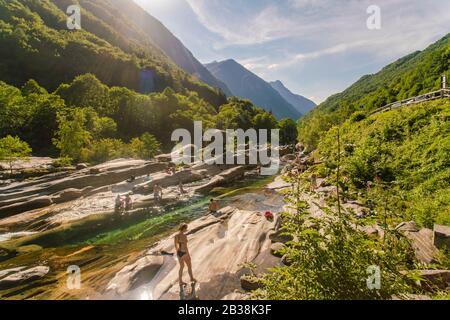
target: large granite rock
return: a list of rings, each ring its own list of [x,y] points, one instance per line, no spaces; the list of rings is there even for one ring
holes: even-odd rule
[[[342,206],[347,212],[352,213],[358,217],[360,217],[360,218],[368,216],[370,213],[370,208],[367,207],[361,204],[356,201],[350,201],[343,203]]]
[[[383,239],[384,237],[384,231],[379,225],[375,224],[376,225],[360,226],[357,229],[365,233],[370,237],[374,239]]]
[[[161,268],[164,262],[163,256],[152,255],[148,255],[140,259],[133,264],[127,266],[120,271],[112,280],[107,287],[107,291],[120,295],[124,293],[134,289],[143,284],[150,279],[154,277]]]
[[[204,193],[208,192],[217,187],[219,187],[225,185],[225,184],[235,180],[243,177],[247,168],[244,166],[238,166],[227,170],[212,178],[209,183],[206,184],[196,188],[195,191],[200,193]]]
[[[50,270],[50,268],[46,266],[38,266],[33,268],[21,267],[0,271],[0,289],[6,289],[14,287],[35,281],[42,278],[47,275]]]
[[[83,189],[75,189],[73,188],[67,189],[57,194],[53,200],[56,203],[62,203],[70,201],[75,200],[90,193],[90,192],[94,190],[94,188],[92,187],[87,187]]]
[[[77,189],[82,189],[88,186],[95,188],[111,185],[124,181],[133,176],[137,177],[162,171],[167,167],[164,163],[151,162],[147,163],[143,161],[129,160],[122,160],[124,161],[107,163],[88,169],[75,172],[71,174],[67,174],[60,176],[43,177],[40,181],[19,183],[7,188],[0,190],[0,203],[5,200],[10,199],[15,199],[27,196],[34,196],[37,194],[50,194],[57,193],[70,188]],[[91,169],[99,173],[90,174]],[[127,165],[128,161],[131,164]]]
[[[282,230],[278,230],[276,231],[272,231],[268,233],[269,238],[272,242],[273,243],[285,243],[293,240],[293,237],[290,235],[286,235]]]
[[[209,215],[196,220],[190,224],[188,234],[189,248],[192,258],[193,271],[199,286],[197,293],[202,300],[213,299],[219,299],[241,288],[240,277],[242,276],[243,264],[254,261],[262,253],[270,249],[270,242],[266,233],[274,227],[274,223],[266,220],[262,214],[255,212],[224,208],[221,216]],[[135,263],[119,272],[108,287],[112,290],[120,289],[120,298],[134,298],[142,296],[142,290],[150,290],[153,299],[179,299],[178,271],[179,267],[175,256],[166,256],[163,265],[154,277],[147,277],[145,285],[130,291],[133,286],[130,282],[133,278],[129,274],[145,266],[135,267],[141,263]],[[148,251],[147,255],[152,256],[159,252],[174,253],[173,234]],[[187,270],[185,270],[184,281],[188,280]],[[144,264],[152,263],[152,259]]]
[[[137,185],[133,188],[133,193],[148,193],[152,192],[154,186],[158,183],[161,187],[166,188],[172,186],[178,186],[180,180],[184,184],[190,183],[201,180],[205,178],[205,176],[198,172],[193,170],[188,169],[188,170],[179,171],[172,175],[164,173],[157,174],[153,177],[152,181],[148,181]]]
[[[85,169],[71,173],[67,173],[48,175],[32,181],[18,182],[2,188],[0,188],[0,218],[8,217],[14,215],[36,209],[47,207],[54,203],[53,197],[57,203],[73,200],[90,193],[92,190],[116,184],[126,180],[132,176],[136,177],[154,173],[159,171],[163,171],[167,166],[163,163],[139,161],[130,159],[122,159],[115,161],[109,162],[89,169]]]
[[[413,222],[404,222],[400,224],[395,228],[398,230],[408,238],[415,253],[416,258],[420,261],[426,264],[429,264],[437,262],[437,255],[438,251],[433,242],[433,231],[427,228],[419,229],[417,225]]]
[[[266,186],[266,188],[273,190],[285,189],[286,188],[292,187],[292,183],[291,183],[284,181],[283,177],[281,176],[277,176],[274,181]]]
[[[247,294],[237,291],[235,291],[221,298],[221,300],[230,301],[243,300],[247,300],[248,296]]]
[[[240,278],[241,288],[247,291],[252,291],[260,288],[261,287],[261,283],[255,279],[247,275],[244,275]]]
[[[271,254],[277,257],[281,257],[280,258],[284,255],[279,251],[282,250],[284,248],[284,244],[282,243],[273,243],[270,248]]]
[[[420,230],[416,223],[414,221],[411,221],[407,222],[403,222],[398,225],[395,229],[399,231],[406,232],[417,232]]]
[[[52,205],[53,201],[51,197],[47,196],[42,196],[40,197],[33,198],[29,200],[0,207],[0,218],[8,217],[19,213],[28,211],[45,207]]]
[[[84,163],[80,163],[76,165],[76,170],[83,170],[88,168],[89,167],[88,164]]]
[[[424,279],[421,283],[422,288],[427,291],[446,290],[450,290],[450,270],[420,270],[420,277]]]
[[[283,156],[282,155],[281,160],[282,162],[286,162],[295,161],[296,159],[296,155],[294,154],[288,154]]]
[[[436,225],[434,225],[433,242],[436,247],[442,249],[449,249],[450,251],[450,226]]]

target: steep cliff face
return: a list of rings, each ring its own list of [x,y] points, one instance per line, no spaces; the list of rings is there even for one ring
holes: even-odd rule
[[[170,32],[131,0],[95,0],[49,0],[43,1],[23,0],[0,1],[0,80],[20,87],[30,79],[34,79],[50,90],[54,90],[62,83],[67,83],[77,76],[86,73],[92,73],[104,83],[110,86],[121,86],[145,93],[163,90],[169,86],[179,93],[187,90],[199,92],[200,96],[210,99],[217,99],[217,106],[225,101],[224,95],[198,80],[200,77],[192,76],[178,67],[151,36],[148,30],[143,30],[141,24],[150,26],[150,31],[170,37]],[[67,8],[73,4],[79,4],[81,8],[81,30],[67,30]],[[140,16],[142,20],[139,24],[133,15]]]
[[[153,43],[157,46],[174,62],[181,68],[199,80],[211,86],[222,90],[228,96],[232,96],[231,92],[225,84],[214,77],[194,56],[189,49],[185,47],[181,41],[176,37],[158,20],[143,10],[131,0],[118,0],[112,2],[114,6],[118,8],[122,14],[126,15],[141,31],[149,37]]]

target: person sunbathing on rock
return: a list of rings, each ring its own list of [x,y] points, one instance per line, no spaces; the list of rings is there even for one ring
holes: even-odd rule
[[[198,281],[193,277],[191,258],[188,248],[188,240],[186,234],[188,228],[188,224],[182,223],[179,228],[179,232],[174,237],[175,248],[179,262],[180,266],[179,273],[179,283],[181,288],[187,284],[183,280],[183,274],[185,265],[187,266],[190,279],[192,283],[196,283]]]

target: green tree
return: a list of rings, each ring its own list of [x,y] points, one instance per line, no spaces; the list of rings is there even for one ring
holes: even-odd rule
[[[222,106],[216,118],[216,127],[223,130],[230,129],[241,129],[246,130],[254,126],[254,118],[258,112],[259,113],[261,109],[256,108],[250,101],[233,97],[229,99],[228,103]]]
[[[92,139],[112,138],[116,135],[117,131],[117,126],[116,122],[112,119],[108,117],[99,117],[97,112],[91,108],[83,109],[86,116],[86,128],[92,135]]]
[[[13,167],[14,163],[20,160],[25,160],[29,156],[30,156],[32,151],[28,144],[17,137],[7,136],[7,137],[0,139],[0,161],[4,161],[9,164],[10,172],[11,176],[13,173]]]
[[[299,132],[299,140],[304,143],[304,145],[308,147],[309,150],[313,150],[318,146],[321,136],[325,133],[337,122],[337,118],[335,115],[321,112],[315,112],[314,114],[310,114],[300,119],[298,130]]]
[[[25,83],[21,90],[23,95],[26,96],[30,95],[31,94],[46,95],[48,94],[47,90],[39,85],[35,80],[31,79]]]
[[[144,133],[140,138],[134,138],[130,143],[130,147],[134,154],[138,157],[142,159],[148,159],[152,158],[157,155],[160,151],[161,145],[154,136],[148,133]]]
[[[133,155],[128,145],[120,140],[116,139],[102,139],[97,141],[93,141],[89,146],[85,148],[81,151],[82,155],[82,160],[87,161],[91,163],[100,163],[119,158],[124,157],[129,157]]]
[[[54,140],[54,144],[60,151],[61,157],[69,157],[74,160],[79,160],[81,157],[81,151],[91,142],[91,134],[86,129],[86,115],[83,109],[76,108],[71,110],[67,113],[59,113],[57,118],[59,127]]]
[[[109,88],[101,82],[92,74],[86,74],[76,78],[70,85],[61,85],[55,93],[59,95],[65,100],[68,106],[72,106],[84,108],[92,108],[99,114],[103,116],[113,114],[116,110],[113,109],[110,104],[109,93]]]
[[[294,120],[290,119],[284,119],[280,121],[278,125],[280,130],[280,141],[281,145],[293,145],[297,143],[298,134],[297,125]]]
[[[253,118],[254,127],[256,130],[263,129],[271,130],[276,128],[278,123],[275,117],[270,113],[263,110],[259,110],[261,111],[255,115]]]

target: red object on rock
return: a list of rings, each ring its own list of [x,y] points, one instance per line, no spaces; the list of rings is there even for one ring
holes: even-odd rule
[[[265,217],[268,219],[273,219],[274,217],[274,216],[270,211],[266,211],[268,212],[265,212]]]

